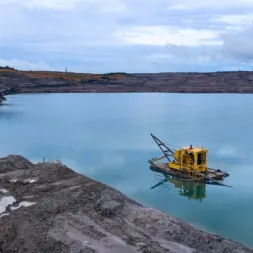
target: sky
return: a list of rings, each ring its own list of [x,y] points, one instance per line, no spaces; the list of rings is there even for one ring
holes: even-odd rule
[[[64,71],[66,67],[69,71],[91,73],[124,72],[134,73],[139,72],[203,72],[241,70],[253,70],[253,0],[121,0],[0,0],[0,66],[6,65],[23,70],[53,70]]]

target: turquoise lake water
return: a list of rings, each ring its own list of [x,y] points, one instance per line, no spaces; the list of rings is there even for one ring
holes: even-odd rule
[[[189,222],[206,231],[219,234],[225,237],[233,239],[253,248],[253,115],[253,95],[195,94],[157,94],[56,94],[18,95],[8,96],[6,101],[0,107],[0,124],[1,134],[0,156],[5,156],[11,154],[20,154],[34,161],[42,161],[44,156],[46,160],[55,159],[60,159],[74,170],[118,189],[130,197],[148,206],[156,208]],[[203,146],[209,150],[209,166],[222,166],[230,175],[224,182],[233,186],[233,188],[184,182],[177,180],[173,180],[155,188],[149,189],[163,179],[149,170],[148,160],[161,155],[160,150],[151,137],[150,132],[168,144],[183,146],[191,144],[195,146]]]

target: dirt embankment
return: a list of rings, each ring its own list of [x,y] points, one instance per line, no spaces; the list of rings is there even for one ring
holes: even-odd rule
[[[242,253],[253,253],[253,251],[236,242],[231,241],[218,236],[202,232],[182,221],[157,210],[147,208],[123,195],[119,192],[107,186],[76,173],[66,166],[58,163],[42,163],[34,164],[20,156],[9,156],[0,159],[0,252],[8,253],[12,252],[43,253],[49,252],[78,253],[135,253],[139,252],[146,253],[163,253],[167,252],[182,253],[200,252],[209,253],[223,252]]]
[[[120,73],[98,74],[66,73],[62,72],[30,71],[21,71],[9,69],[0,69],[0,90],[3,94],[24,93],[66,92],[94,93],[97,92],[101,93],[122,92],[158,92],[181,93],[253,93],[253,72],[240,71],[236,72],[191,73],[179,73],[135,74]]]

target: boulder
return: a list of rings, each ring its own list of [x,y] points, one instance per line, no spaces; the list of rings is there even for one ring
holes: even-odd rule
[[[78,174],[66,166],[62,164],[58,163],[44,162],[45,163],[41,163],[37,164],[37,165],[39,169],[39,180],[40,182],[44,182],[51,183],[59,181],[64,180],[70,179],[78,176]]]
[[[34,164],[27,159],[21,156],[17,155],[10,155],[4,158],[0,158],[0,174],[17,170],[26,170],[34,168]]]

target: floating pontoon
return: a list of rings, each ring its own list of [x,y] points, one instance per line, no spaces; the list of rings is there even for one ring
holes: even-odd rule
[[[208,168],[207,163],[207,158],[208,150],[201,147],[192,147],[192,144],[188,147],[183,147],[178,149],[174,151],[152,134],[151,135],[161,150],[163,154],[163,156],[149,160],[151,170],[162,173],[165,175],[170,175],[175,177],[179,177],[188,180],[197,181],[206,183],[211,182],[221,185],[228,186],[222,183],[224,179],[230,175],[224,171],[220,169],[216,169]],[[160,161],[165,158],[169,161],[165,163],[160,163]]]

